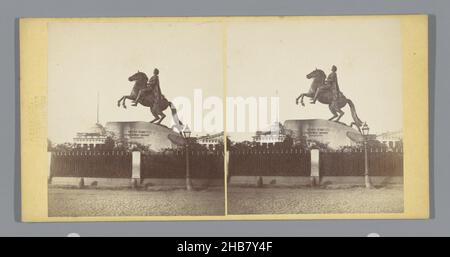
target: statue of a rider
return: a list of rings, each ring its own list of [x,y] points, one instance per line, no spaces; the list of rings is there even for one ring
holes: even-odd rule
[[[133,102],[132,106],[137,106],[140,99],[153,90],[155,90],[155,100],[154,105],[159,104],[160,101],[162,97],[162,95],[160,87],[159,79],[158,74],[159,76],[159,71],[156,67],[153,72],[153,76],[150,79],[147,85],[147,87],[140,90],[136,98]]]
[[[323,86],[317,88],[315,95],[311,103],[314,105],[321,91],[329,89],[331,92],[333,97],[332,102],[332,104],[336,104],[335,103],[338,99],[340,92],[339,86],[338,83],[337,75],[336,70],[337,72],[337,67],[333,64],[331,71],[332,71],[328,76]]]

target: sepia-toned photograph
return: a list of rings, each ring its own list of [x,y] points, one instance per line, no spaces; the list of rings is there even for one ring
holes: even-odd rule
[[[225,215],[223,127],[221,123],[192,123],[195,111],[204,109],[196,98],[211,99],[204,104],[209,108],[221,103],[223,90],[222,59],[222,31],[219,24],[189,22],[183,23],[166,22],[156,23],[73,23],[56,22],[48,25],[48,151],[50,162],[48,189],[48,216],[53,217],[116,216],[206,216]]]
[[[403,178],[401,60],[400,24],[397,19],[338,20],[325,19],[307,21],[229,22],[224,29],[222,23],[96,24],[76,24],[54,23],[49,26],[49,153],[50,157],[49,200],[49,216],[180,215],[225,215],[224,177],[224,156],[227,156],[227,184],[228,214],[363,213],[403,212]],[[226,110],[221,109],[223,80],[227,81]],[[223,112],[226,116],[227,149],[224,153]],[[223,73],[222,58],[226,58],[227,67]]]
[[[410,16],[237,17],[26,19],[21,21],[21,58],[22,166],[22,199],[25,221],[212,220],[429,218],[427,110],[427,17],[422,15]]]
[[[232,122],[226,126],[230,142],[228,165],[228,214],[273,214],[402,213],[404,209],[403,190],[403,157],[402,58],[400,21],[395,19],[359,19],[337,20],[330,17],[310,20],[291,21],[232,23],[228,26],[228,72],[228,96],[240,97],[249,112],[230,118]],[[241,127],[235,125],[241,121],[246,121]]]

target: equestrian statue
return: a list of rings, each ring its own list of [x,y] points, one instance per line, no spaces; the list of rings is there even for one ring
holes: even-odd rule
[[[175,124],[174,126],[181,132],[184,126],[182,122],[179,120],[175,106],[169,101],[165,97],[161,92],[159,81],[159,70],[155,68],[152,76],[149,81],[147,75],[143,72],[139,71],[128,78],[129,82],[135,82],[130,95],[125,95],[118,100],[117,104],[119,108],[122,103],[123,108],[127,108],[124,102],[128,99],[133,101],[133,106],[140,104],[146,107],[149,107],[154,119],[149,122],[151,123],[160,124],[166,116],[163,111],[170,107],[172,114],[173,120]]]
[[[301,106],[305,106],[303,99],[306,95],[306,97],[312,98],[311,104],[315,104],[317,100],[323,104],[327,104],[333,116],[328,120],[338,122],[345,113],[342,110],[342,108],[349,104],[353,121],[350,126],[355,125],[360,133],[363,122],[359,118],[356,112],[355,106],[351,100],[345,97],[339,88],[336,71],[337,71],[337,67],[332,65],[332,71],[327,78],[325,72],[317,68],[310,73],[306,75],[307,79],[313,79],[310,89],[307,93],[303,93],[298,97],[296,99],[296,104],[298,105],[300,101]]]

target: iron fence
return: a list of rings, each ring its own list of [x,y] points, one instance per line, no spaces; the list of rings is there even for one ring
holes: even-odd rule
[[[131,153],[123,151],[74,151],[72,152],[53,152],[52,155],[50,167],[50,174],[54,177],[85,177],[108,178],[130,178],[132,170],[131,159]]]
[[[230,151],[229,168],[229,175],[232,176],[310,176],[310,152],[308,151],[296,149],[265,149],[262,150]]]
[[[181,150],[177,151],[162,153],[143,153],[141,157],[141,178],[186,178],[186,156],[185,151]],[[192,150],[194,151],[189,151],[189,160],[190,174],[191,178],[216,179],[224,179],[224,166],[223,151]]]
[[[319,162],[320,176],[363,176],[365,167],[365,159],[363,150],[357,150],[355,151],[346,152],[336,151],[322,151],[319,155]],[[368,164],[370,176],[403,176],[403,154],[402,150],[388,151],[385,149],[368,149]]]

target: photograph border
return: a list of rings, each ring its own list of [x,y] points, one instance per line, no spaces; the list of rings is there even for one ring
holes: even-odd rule
[[[108,18],[28,18],[20,19],[20,62],[21,158],[22,222],[66,222],[89,221],[157,221],[192,220],[302,220],[325,219],[424,219],[429,218],[429,185],[428,88],[428,15],[369,15],[367,16],[286,16],[234,17],[188,17]],[[379,17],[401,19],[402,45],[403,108],[404,146],[404,204],[404,213],[306,214],[256,215],[192,216],[120,216],[106,217],[102,216],[90,217],[48,217],[47,190],[48,161],[47,146],[47,66],[48,38],[47,23],[52,22],[103,22],[107,23],[120,22],[211,22],[243,21],[298,20],[331,18],[340,19],[375,19]],[[227,198],[225,178],[225,211]],[[224,80],[224,90],[226,93],[226,79]]]

